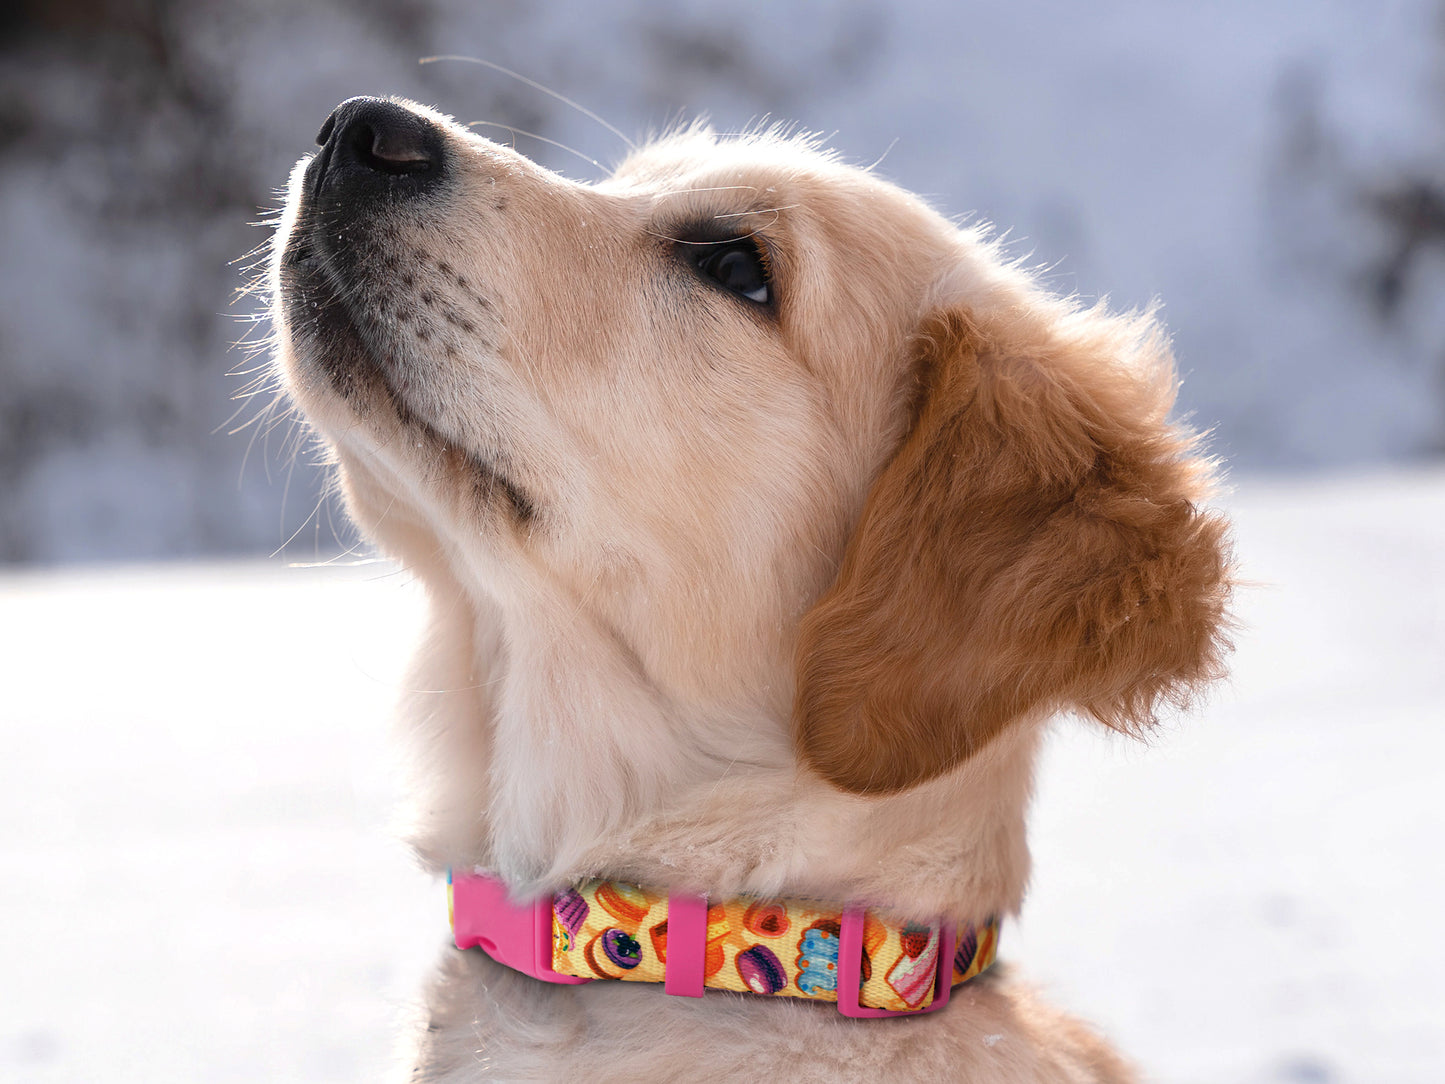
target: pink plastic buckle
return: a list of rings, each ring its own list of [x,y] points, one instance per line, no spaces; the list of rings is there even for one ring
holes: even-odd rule
[[[945,922],[940,924],[938,955],[933,999],[927,1006],[909,1010],[894,1010],[865,1007],[860,1004],[863,945],[864,913],[863,909],[848,909],[843,912],[840,927],[837,980],[838,1010],[845,1016],[852,1018],[875,1018],[921,1015],[936,1011],[947,1005],[952,986],[953,957],[956,947],[956,928]]]
[[[544,896],[529,904],[519,905],[511,902],[504,884],[499,880],[483,875],[452,873],[451,878],[455,945],[461,949],[479,947],[497,962],[542,981],[564,984],[580,984],[594,981],[589,978],[562,974],[553,970],[553,897]]]
[[[668,903],[667,925],[668,929],[664,987],[667,994],[677,996],[700,997],[704,995],[708,904],[706,898],[671,893]]]

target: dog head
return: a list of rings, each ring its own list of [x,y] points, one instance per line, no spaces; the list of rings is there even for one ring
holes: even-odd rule
[[[975,229],[954,226],[911,195],[798,139],[765,134],[724,140],[695,128],[638,151],[598,185],[571,183],[423,108],[396,101],[352,99],[326,122],[318,154],[297,166],[271,270],[281,369],[294,396],[335,450],[351,514],[378,542],[432,583],[493,606],[514,656],[534,628],[559,642],[586,642],[567,665],[605,669],[677,718],[772,719],[778,733],[754,737],[847,791],[881,796],[951,771],[1010,725],[1072,708],[1123,730],[1147,726],[1160,702],[1180,701],[1218,670],[1229,581],[1224,523],[1201,507],[1211,476],[1190,435],[1167,420],[1176,387],[1166,339],[1150,316],[1117,317],[1050,296]],[[669,772],[712,739],[676,733]]]

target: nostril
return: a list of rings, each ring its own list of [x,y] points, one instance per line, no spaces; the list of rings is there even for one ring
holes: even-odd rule
[[[363,118],[358,118],[343,136],[357,161],[371,169],[384,173],[405,174],[425,172],[434,166],[434,158],[422,134],[408,127],[374,125]]]

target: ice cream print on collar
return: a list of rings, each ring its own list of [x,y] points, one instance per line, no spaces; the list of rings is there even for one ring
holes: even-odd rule
[[[498,961],[544,981],[574,983],[603,979],[664,983],[667,993],[700,997],[705,988],[834,1002],[845,1015],[862,1017],[908,1015],[938,1010],[946,1003],[952,986],[976,977],[993,963],[998,939],[998,921],[957,925],[889,922],[868,911],[813,900],[737,897],[714,903],[615,881],[589,880],[524,906],[511,903],[501,882],[482,873],[457,873],[449,877],[452,924],[458,948],[480,947]]]

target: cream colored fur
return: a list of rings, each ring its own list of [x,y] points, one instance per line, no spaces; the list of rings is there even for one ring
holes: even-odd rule
[[[433,617],[413,671],[407,716],[417,755],[416,845],[428,868],[486,866],[526,897],[592,875],[727,896],[746,893],[863,901],[901,916],[975,919],[1018,911],[1030,872],[1024,820],[1046,706],[1018,720],[953,769],[890,795],[847,794],[804,766],[796,749],[793,716],[798,624],[833,582],[867,495],[912,423],[914,335],[928,313],[963,305],[980,326],[1052,330],[1140,355],[1141,380],[1168,356],[1153,329],[1048,297],[976,230],[954,226],[916,198],[799,140],[764,134],[728,140],[695,129],[638,151],[602,184],[573,184],[419,106],[441,128],[459,169],[448,197],[392,216],[348,302],[377,313],[371,340],[394,396],[339,395],[320,363],[328,345],[278,306],[279,367],[293,396],[334,451],[348,510],[365,533],[427,585]],[[418,1080],[814,1080],[1125,1081],[1133,1076],[1088,1029],[1041,1005],[1004,970],[960,988],[945,1012],[914,1020],[852,1022],[817,1004],[712,993],[694,1002],[636,983],[547,988],[480,955],[446,949],[415,1054]],[[780,314],[770,321],[681,266],[669,239],[695,221],[734,222],[769,239]],[[480,460],[527,495],[528,517],[469,474]],[[280,256],[297,225],[302,162],[279,233],[274,288],[281,297]]]

